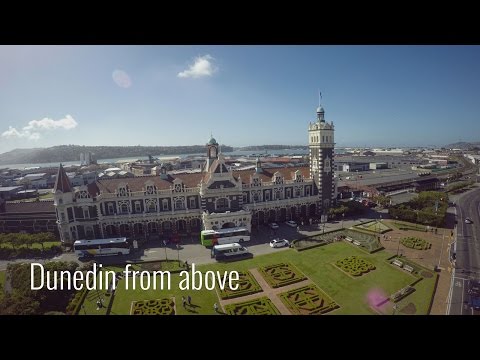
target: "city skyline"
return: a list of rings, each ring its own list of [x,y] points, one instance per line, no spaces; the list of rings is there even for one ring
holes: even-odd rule
[[[46,147],[67,144],[90,145],[123,145],[168,146],[205,144],[212,133],[218,142],[235,147],[266,144],[307,145],[306,127],[314,120],[320,90],[326,120],[334,122],[337,132],[336,141],[338,146],[439,146],[459,141],[478,141],[474,134],[480,133],[480,125],[476,120],[478,90],[480,47],[476,46],[0,46],[0,118],[0,154],[16,148]]]

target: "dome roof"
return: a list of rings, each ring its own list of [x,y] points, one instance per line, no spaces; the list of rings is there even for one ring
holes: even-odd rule
[[[321,106],[317,108],[316,112],[319,113],[324,113],[325,112],[323,107]]]
[[[215,138],[211,137],[208,143],[208,144],[213,145],[217,144],[217,140],[216,142]]]

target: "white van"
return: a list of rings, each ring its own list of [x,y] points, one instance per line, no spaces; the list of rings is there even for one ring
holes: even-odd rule
[[[212,258],[219,259],[228,258],[232,258],[237,256],[241,256],[249,253],[247,248],[243,246],[238,243],[229,243],[231,244],[216,245],[212,248],[212,252],[211,254]]]

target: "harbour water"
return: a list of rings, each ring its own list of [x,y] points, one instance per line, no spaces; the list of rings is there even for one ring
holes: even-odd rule
[[[304,155],[308,154],[308,149],[283,149],[279,150],[237,151],[223,153],[227,156],[273,156],[296,155]],[[6,168],[22,170],[32,168],[32,169],[54,167],[58,167],[60,162],[52,162],[50,163],[22,164],[16,164],[0,165],[0,169],[6,169]],[[145,156],[141,157],[126,157],[106,159],[100,159],[96,161],[100,164],[111,164],[139,160],[147,160],[149,156]],[[203,155],[206,153],[199,153],[197,154],[162,155],[154,155],[153,157],[162,160],[166,160],[176,158],[185,158],[189,156]],[[80,160],[76,161],[71,161],[61,162],[66,167],[73,165],[80,165]],[[345,151],[342,149],[335,149],[335,153],[340,154]]]

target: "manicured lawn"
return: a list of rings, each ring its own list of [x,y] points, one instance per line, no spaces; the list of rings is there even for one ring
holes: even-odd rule
[[[426,230],[426,227],[423,225],[409,222],[403,221],[394,220],[390,220],[387,222],[400,230],[403,229],[411,230],[424,231]]]
[[[416,290],[401,301],[402,307],[401,305],[398,314],[402,314],[402,309],[410,303],[415,304],[416,310],[416,314],[427,314],[431,301],[435,284],[435,280],[438,274],[432,272],[434,277],[427,279],[425,278],[418,283],[414,286]]]
[[[414,281],[415,277],[389,264],[385,260],[393,254],[384,251],[380,251],[373,254],[368,254],[348,243],[339,242],[299,252],[291,249],[271,254],[256,256],[251,259],[228,263],[218,263],[198,266],[197,269],[203,272],[210,270],[230,271],[234,270],[241,271],[281,263],[291,263],[295,266],[314,282],[323,292],[340,306],[333,314],[377,314],[370,307],[368,299],[373,297],[374,293],[382,293],[387,297]],[[134,290],[125,290],[125,279],[120,280],[116,293],[111,314],[129,314],[132,301],[176,297],[177,314],[193,314],[181,306],[181,297],[191,295],[193,304],[198,305],[194,310],[199,314],[214,314],[213,304],[219,300],[215,291],[209,291],[204,289],[196,291],[182,291],[177,288],[181,279],[178,274],[171,274],[171,290],[142,290],[138,288]],[[354,278],[344,273],[335,266],[335,262],[350,256],[357,256],[365,259],[374,265],[376,270],[365,276]],[[404,299],[404,303],[414,302],[417,309],[417,314],[426,314],[431,298],[435,277],[421,280],[415,287],[416,291]]]
[[[97,290],[92,290],[88,292],[83,303],[83,307],[80,308],[78,315],[105,315],[108,305],[110,301],[110,296],[106,290],[102,290],[96,291]],[[107,267],[102,267],[102,271],[109,270],[116,272],[124,272],[124,267],[109,266]],[[100,298],[101,301],[103,299],[103,306],[97,310],[97,302]],[[132,269],[136,270],[139,268],[133,265]]]

